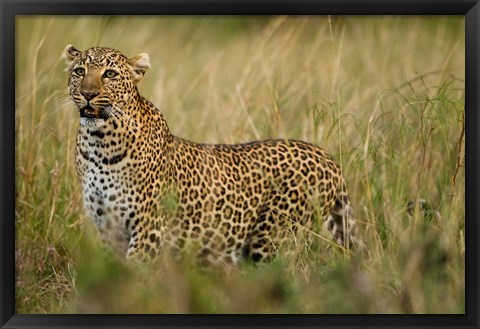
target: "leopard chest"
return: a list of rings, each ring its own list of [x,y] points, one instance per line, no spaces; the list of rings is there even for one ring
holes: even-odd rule
[[[128,210],[133,206],[127,203],[127,195],[129,195],[128,187],[123,181],[123,177],[121,174],[106,170],[101,170],[96,167],[91,167],[84,175],[83,180],[83,197],[84,205],[90,217],[93,218],[96,224],[100,228],[110,229],[111,224],[125,224]]]
[[[102,235],[116,243],[121,243],[123,249],[128,243],[130,232],[130,223],[138,210],[135,204],[135,189],[133,185],[130,172],[129,153],[120,149],[110,149],[89,136],[83,143],[77,143],[76,158],[77,171],[83,187],[83,201],[87,214],[94,222]]]

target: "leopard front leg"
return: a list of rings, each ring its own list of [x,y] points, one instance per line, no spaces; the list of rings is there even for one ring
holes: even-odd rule
[[[131,229],[131,234],[127,252],[127,259],[136,259],[144,261],[153,259],[160,254],[162,247],[162,243],[164,235],[164,230],[160,224],[162,222],[162,218],[157,218],[153,219],[145,216],[139,216],[134,222],[133,226]]]

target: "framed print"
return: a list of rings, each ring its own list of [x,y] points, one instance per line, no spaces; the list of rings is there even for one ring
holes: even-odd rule
[[[358,1],[258,2],[153,1],[137,2],[2,1],[1,104],[1,290],[0,324],[2,328],[82,327],[354,327],[361,326],[478,328],[478,303],[478,200],[479,1],[367,2]]]

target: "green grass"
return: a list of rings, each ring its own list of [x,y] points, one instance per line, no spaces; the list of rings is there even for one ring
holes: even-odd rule
[[[464,135],[464,22],[462,17],[187,17],[79,17],[17,17],[16,82],[16,311],[20,313],[465,313],[464,259],[465,215]],[[77,111],[66,103],[67,76],[59,56],[69,42],[81,49],[96,45],[115,47],[131,57],[143,51],[150,54],[152,67],[139,86],[141,93],[165,114],[173,134],[199,142],[234,143],[266,138],[294,138],[316,143],[331,152],[342,165],[362,231],[367,253],[352,258],[318,238],[312,248],[292,258],[282,254],[270,264],[242,264],[238,269],[199,271],[187,259],[179,265],[162,258],[144,269],[119,259],[100,245],[91,222],[82,211],[81,191],[74,164],[75,135],[79,120]],[[420,217],[410,218],[405,211],[407,201],[425,198],[442,216],[429,222]]]

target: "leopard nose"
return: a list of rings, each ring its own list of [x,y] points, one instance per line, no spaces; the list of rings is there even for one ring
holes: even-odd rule
[[[85,90],[81,90],[81,93],[87,101],[89,101],[91,100],[99,94],[98,91]]]

